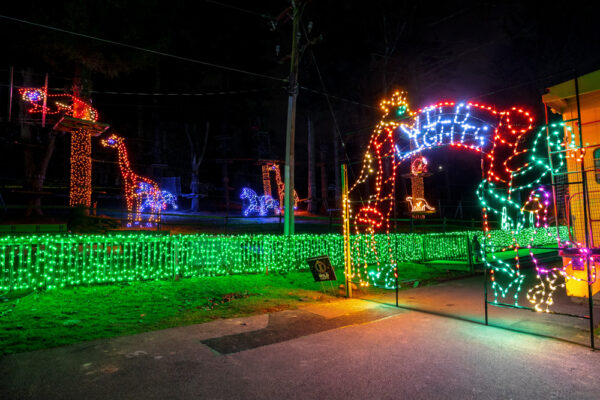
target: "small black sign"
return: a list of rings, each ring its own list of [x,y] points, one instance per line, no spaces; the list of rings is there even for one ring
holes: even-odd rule
[[[336,281],[337,279],[333,268],[327,255],[322,256],[313,257],[306,260],[309,265],[311,271],[313,275],[315,282],[330,281]]]

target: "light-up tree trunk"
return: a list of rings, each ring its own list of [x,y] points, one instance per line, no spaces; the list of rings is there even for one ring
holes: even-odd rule
[[[72,116],[65,116],[54,126],[54,130],[69,132],[71,133],[71,156],[70,161],[71,165],[70,178],[70,199],[69,204],[71,207],[82,205],[88,208],[91,207],[91,172],[92,168],[91,151],[91,136],[98,136],[107,129],[109,125],[96,122],[97,114],[88,104],[73,95]]]
[[[85,128],[75,129],[71,134],[71,152],[70,191],[70,206],[73,207],[79,205],[83,205],[87,207],[91,207],[91,171],[92,167],[91,156],[91,136]]]

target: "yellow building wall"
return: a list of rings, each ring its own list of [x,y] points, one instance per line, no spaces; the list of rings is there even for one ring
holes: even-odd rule
[[[571,130],[565,129],[565,137],[569,145],[572,141],[577,148],[586,147],[581,163],[576,160],[582,156],[581,150],[566,151],[569,188],[569,200],[572,235],[573,239],[585,247],[586,239],[586,229],[589,233],[589,247],[600,247],[600,183],[596,178],[594,159],[594,151],[600,148],[600,92],[593,92],[580,96],[581,124],[583,144],[579,139],[579,128],[577,124],[577,109],[576,100],[572,98],[567,100],[567,106],[563,113],[563,119]],[[568,266],[565,272],[585,281],[578,281],[574,279],[567,279],[567,294],[571,296],[588,297],[587,273],[586,269],[579,271],[573,271],[572,266]],[[584,223],[584,204],[582,190],[582,172],[582,163],[588,186],[588,227]],[[600,290],[600,275],[592,287],[593,295]],[[571,259],[563,258],[563,265],[567,265]],[[595,274],[593,265],[590,273]],[[600,274],[600,261],[598,267],[598,273]],[[600,179],[600,170],[597,177]]]

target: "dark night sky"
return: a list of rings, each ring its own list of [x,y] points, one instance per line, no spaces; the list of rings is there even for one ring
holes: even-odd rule
[[[475,100],[506,107],[519,104],[530,108],[542,122],[543,110],[540,97],[546,87],[600,68],[600,31],[594,22],[600,7],[591,2],[572,2],[560,7],[552,7],[549,2],[453,2],[353,1],[312,1],[307,2],[302,20],[305,28],[312,22],[311,38],[323,37],[305,52],[300,63],[300,84],[323,92],[316,65],[329,93],[361,104],[332,99],[332,105],[352,159],[357,158],[379,116],[375,107],[385,92],[397,88],[407,89],[414,109],[442,99]],[[92,90],[91,98],[105,121],[136,143],[135,163],[142,169],[153,163],[169,164],[164,174],[181,176],[184,187],[189,179],[187,147],[183,123],[203,125],[208,120],[212,123],[202,180],[217,187],[221,185],[218,158],[258,158],[253,132],[257,129],[269,132],[272,157],[283,158],[287,98],[283,82],[242,74],[98,42],[16,22],[0,19],[4,58],[1,67],[1,97],[4,182],[20,178],[5,167],[19,164],[19,153],[9,146],[15,128],[6,123],[8,68],[14,65],[16,84],[22,84],[21,69],[32,68],[35,86],[43,84],[43,74],[49,72],[51,88],[68,88],[77,68],[84,73]],[[31,1],[2,7],[0,14],[165,52],[285,79],[289,69],[291,23],[281,20],[273,31],[269,24],[290,4],[285,1],[113,1],[74,1],[52,2]],[[331,163],[333,120],[323,95],[302,90],[298,100],[297,175],[300,197],[306,196],[306,117],[309,110],[315,122],[317,146],[324,145]],[[69,143],[64,139],[56,150],[47,179],[64,182]],[[255,93],[206,96],[143,96],[106,94],[101,92],[198,93],[258,89]],[[259,180],[259,168],[249,164],[234,166],[233,186]],[[438,164],[457,164],[456,173],[468,173],[477,160],[460,165],[456,156],[435,156]],[[162,138],[164,148],[156,152],[157,137]],[[467,185],[455,188],[457,192],[472,191]],[[100,150],[94,157],[111,157]],[[438,194],[443,201],[457,201]],[[236,10],[225,4],[251,11]]]

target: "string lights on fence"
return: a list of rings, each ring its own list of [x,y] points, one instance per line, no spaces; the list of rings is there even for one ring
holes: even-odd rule
[[[82,235],[74,234],[40,234],[0,237],[0,290],[40,290],[88,284],[157,279],[171,279],[175,277],[213,276],[231,274],[275,272],[285,272],[307,268],[306,258],[328,254],[334,267],[341,266],[344,262],[343,236],[338,234],[302,234],[290,236],[276,235],[217,235],[203,234],[181,235],[158,235],[145,232],[125,232],[121,233]],[[451,234],[405,234],[375,235],[375,253],[368,252],[367,262],[375,262],[377,252],[384,253],[391,246],[398,262],[413,262],[425,259],[464,258],[468,256],[467,238],[482,234],[476,230]],[[394,287],[394,268],[379,271],[377,276],[371,275],[374,284],[386,287]],[[557,239],[551,235],[552,229],[545,232],[543,227],[538,229],[544,234],[536,236],[535,245],[555,243]],[[500,231],[491,231],[490,235],[499,246],[508,246],[513,238]],[[359,240],[360,247],[354,251],[364,256],[370,243]],[[519,240],[527,241],[532,229],[522,231]]]

